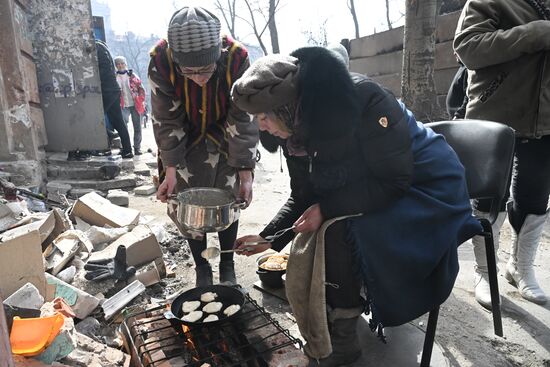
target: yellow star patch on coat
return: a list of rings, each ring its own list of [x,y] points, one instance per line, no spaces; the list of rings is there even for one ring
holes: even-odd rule
[[[383,116],[385,117],[381,117],[378,122],[379,122],[379,123],[382,127],[387,128],[388,124],[388,120],[387,117]]]

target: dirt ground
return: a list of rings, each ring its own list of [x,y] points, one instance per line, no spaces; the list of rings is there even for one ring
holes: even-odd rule
[[[451,366],[550,366],[550,303],[540,306],[523,300],[516,289],[508,283],[503,276],[498,276],[502,303],[504,338],[493,336],[492,315],[476,303],[473,293],[473,247],[468,241],[459,248],[461,269],[452,294],[441,308],[437,330],[436,340]],[[279,155],[262,151],[262,158],[255,172],[254,199],[250,207],[241,213],[239,235],[258,233],[269,221],[288,197],[288,174],[283,160],[283,173]],[[237,274],[240,284],[286,328],[296,330],[295,324],[284,314],[291,311],[287,303],[253,288],[253,283],[258,280],[255,271],[255,257],[236,256]],[[177,279],[163,283],[167,294],[181,287],[190,289],[194,283],[194,272],[187,253],[180,241],[166,247],[171,253],[180,254],[181,261],[175,265]],[[550,228],[548,224],[535,263],[537,277],[546,294],[550,294]],[[130,197],[130,206],[154,217],[154,223],[168,223],[164,205],[153,197]],[[506,222],[501,235],[501,247],[498,251],[501,269],[509,257],[510,238],[510,226]],[[144,130],[144,146],[156,151],[151,126]],[[427,315],[410,323],[425,330]],[[215,241],[215,236],[210,236],[209,241]]]

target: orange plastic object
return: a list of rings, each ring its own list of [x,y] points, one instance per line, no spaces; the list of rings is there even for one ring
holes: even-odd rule
[[[25,356],[34,356],[40,354],[55,338],[59,334],[60,330],[64,323],[64,315],[57,313],[55,315],[47,317],[35,318],[28,318],[22,319],[18,317],[14,317],[13,324],[10,336],[10,342],[13,354]]]

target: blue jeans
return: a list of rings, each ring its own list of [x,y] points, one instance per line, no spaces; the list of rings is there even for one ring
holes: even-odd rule
[[[140,149],[142,138],[141,122],[141,118],[139,114],[135,108],[135,106],[128,107],[124,107],[122,110],[124,120],[127,125],[130,115],[131,115],[133,126],[133,131],[134,133],[133,138],[134,148],[134,152],[140,151]]]

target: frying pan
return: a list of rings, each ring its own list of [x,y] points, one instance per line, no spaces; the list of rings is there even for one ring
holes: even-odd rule
[[[185,325],[191,327],[196,327],[213,326],[225,322],[230,321],[237,317],[241,312],[246,299],[243,293],[238,289],[233,287],[221,285],[210,285],[212,286],[199,287],[188,290],[180,295],[172,301],[170,312],[165,313],[165,317],[172,323],[178,325]],[[183,303],[189,301],[199,301],[202,294],[208,292],[214,292],[219,296],[213,301],[222,303],[222,308],[219,312],[215,313],[219,318],[219,320],[205,323],[201,321],[194,322],[190,322],[182,320],[183,315],[182,307]],[[223,315],[223,310],[234,303],[240,306],[239,311],[230,316]],[[196,310],[200,310],[207,304],[201,301],[201,306]]]

